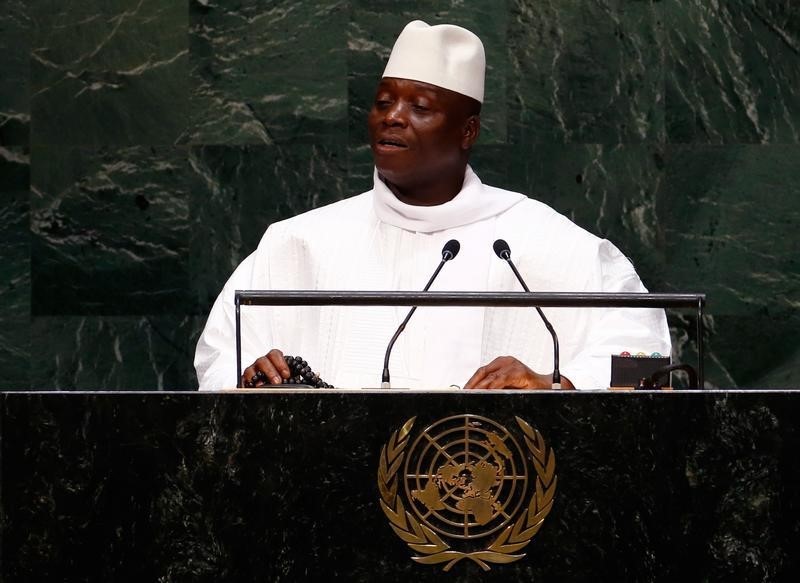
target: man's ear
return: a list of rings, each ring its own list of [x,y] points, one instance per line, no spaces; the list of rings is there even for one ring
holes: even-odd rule
[[[464,124],[463,134],[461,146],[463,150],[469,150],[476,142],[480,133],[480,115],[472,115],[467,118]]]

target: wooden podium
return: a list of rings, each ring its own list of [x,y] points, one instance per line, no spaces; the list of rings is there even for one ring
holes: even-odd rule
[[[3,393],[1,500],[2,504],[2,581],[564,581],[797,581],[800,574],[800,462],[800,393],[789,391],[713,392],[442,392],[317,390],[214,393]],[[496,529],[478,540],[436,535],[447,547],[444,552],[427,532],[461,509],[471,532]],[[400,500],[409,520],[394,528],[385,507],[397,512]],[[451,448],[463,435],[469,437],[471,461]],[[545,515],[532,533],[531,515]],[[471,553],[483,553],[493,545],[500,558]],[[431,564],[412,559],[435,557]]]

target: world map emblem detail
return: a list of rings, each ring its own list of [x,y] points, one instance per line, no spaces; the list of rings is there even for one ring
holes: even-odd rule
[[[472,560],[487,571],[491,564],[511,563],[524,557],[523,550],[539,530],[552,507],[556,489],[555,456],[538,431],[521,418],[515,417],[521,439],[493,420],[477,415],[465,414],[442,419],[433,423],[414,437],[412,431],[416,418],[409,419],[402,427],[393,433],[381,452],[378,473],[381,506],[393,530],[416,554],[411,557],[416,562],[429,565],[443,564],[446,572],[463,559]]]

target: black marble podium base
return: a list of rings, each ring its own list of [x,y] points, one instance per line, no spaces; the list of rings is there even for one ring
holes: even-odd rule
[[[1,437],[2,581],[464,581],[797,581],[800,576],[800,462],[800,392],[511,393],[319,391],[302,392],[170,393],[3,393]],[[405,421],[415,416],[418,429],[444,417],[464,414],[482,415],[510,428],[518,415],[540,431],[557,457],[558,486],[553,509],[519,561],[484,571],[473,561],[461,561],[445,573],[440,565],[417,565],[407,544],[398,538],[380,507],[377,475],[382,447]]]

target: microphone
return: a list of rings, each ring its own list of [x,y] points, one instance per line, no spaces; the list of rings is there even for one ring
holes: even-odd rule
[[[553,327],[539,307],[535,305],[535,308],[552,337],[554,349],[554,365],[552,389],[561,389],[561,380],[559,368],[559,347],[557,335]],[[506,241],[502,239],[498,239],[493,244],[494,251],[498,257],[506,261],[523,288],[526,292],[530,291],[511,259],[510,247]]]
[[[381,388],[391,388],[390,381],[389,364],[390,354],[394,344],[401,333],[402,333],[411,317],[418,307],[414,305],[409,311],[406,317],[400,325],[388,344],[385,355],[382,376]],[[447,261],[451,260],[456,257],[460,249],[460,243],[454,239],[450,239],[444,246],[441,253],[442,257],[441,261],[422,291],[428,291],[433,282]]]

